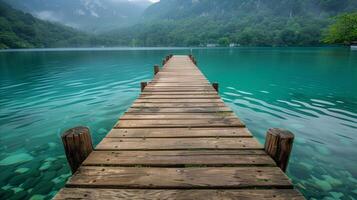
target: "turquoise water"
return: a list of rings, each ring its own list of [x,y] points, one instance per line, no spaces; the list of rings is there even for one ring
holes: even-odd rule
[[[200,68],[211,81],[219,82],[221,95],[247,125],[254,135],[263,143],[266,130],[272,127],[279,127],[288,129],[295,133],[296,138],[290,164],[287,173],[299,190],[309,199],[357,199],[357,53],[344,48],[237,48],[233,49],[192,49]],[[180,54],[190,54],[190,49],[154,49],[97,49],[53,50],[0,52],[0,199],[6,199],[10,197],[14,199],[48,199],[54,195],[70,175],[60,140],[60,134],[67,129],[79,125],[85,125],[90,127],[95,145],[103,138],[120,116],[139,94],[139,82],[152,79],[153,65],[161,62],[162,58],[169,53]]]

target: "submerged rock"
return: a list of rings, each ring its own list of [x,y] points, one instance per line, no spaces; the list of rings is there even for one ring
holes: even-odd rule
[[[342,181],[341,181],[337,179],[332,177],[333,176],[327,175],[322,175],[322,178],[323,176],[325,180],[329,182],[332,186],[338,186],[342,185]]]
[[[50,168],[51,166],[51,162],[47,162],[43,163],[39,169],[39,170],[44,171]]]
[[[34,195],[28,200],[42,200],[46,199],[46,196],[42,195]]]
[[[24,173],[30,170],[29,168],[19,168],[14,171],[17,173]]]
[[[315,147],[319,153],[321,153],[323,155],[330,155],[331,154],[330,150],[326,147],[321,145],[319,145],[315,146]]]
[[[105,134],[109,132],[105,129],[103,128],[102,128],[101,128],[97,130],[98,134]]]
[[[344,196],[343,193],[337,192],[330,192],[329,195],[330,193],[332,197],[333,196],[334,199],[339,199]]]
[[[332,187],[330,183],[324,180],[316,179],[318,178],[313,177],[313,179],[316,185],[320,187],[318,188],[320,188],[325,191],[328,191],[332,189]]]
[[[16,193],[17,193],[24,190],[23,188],[19,187],[12,187],[14,188],[10,188]]]
[[[56,148],[54,147],[58,146],[58,144],[53,142],[49,142],[48,145],[50,148]]]
[[[50,158],[47,158],[43,161],[47,162],[51,162],[56,160],[56,158],[52,157],[48,157]]]
[[[10,165],[22,163],[27,162],[32,160],[33,158],[32,156],[26,153],[21,153],[13,155],[7,157],[4,159],[0,161],[0,166],[3,165]]]

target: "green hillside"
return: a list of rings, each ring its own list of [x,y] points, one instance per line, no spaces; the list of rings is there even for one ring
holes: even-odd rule
[[[205,46],[209,44],[217,44],[221,46],[227,46],[232,43],[244,46],[311,46],[324,44],[322,41],[338,44],[339,39],[333,40],[322,39],[325,32],[336,20],[336,16],[346,13],[352,13],[357,11],[357,0],[233,0],[163,0],[153,4],[146,9],[136,25],[118,29],[99,35],[92,33],[83,33],[69,27],[44,21],[12,8],[0,0],[0,48],[37,48],[60,47],[83,47],[106,46]]]
[[[38,48],[61,47],[70,47],[93,46],[113,44],[113,42],[83,33],[71,28],[58,24],[48,22],[35,18],[31,15],[14,9],[0,0],[0,48]]]
[[[241,45],[262,46],[303,46],[320,45],[322,32],[332,21],[332,17],[341,13],[357,11],[357,1],[353,0],[239,0],[161,0],[160,2],[152,5],[145,12],[141,23],[133,27],[113,32],[111,36],[116,38],[122,44],[127,45],[134,44],[140,46],[194,46],[210,44],[210,43],[219,44],[224,46],[230,43],[236,43]]]

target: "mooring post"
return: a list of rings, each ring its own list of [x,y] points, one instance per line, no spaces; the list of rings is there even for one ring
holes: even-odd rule
[[[265,143],[265,150],[267,154],[271,156],[276,163],[278,167],[280,167],[282,171],[286,171],[288,165],[289,159],[293,144],[294,136],[294,134],[287,130],[276,128],[272,128],[267,131]]]
[[[213,82],[215,83],[212,83],[213,88],[218,92],[219,92],[219,84],[217,82]]]
[[[165,55],[165,59],[163,59],[162,64],[163,67],[169,60],[172,56],[171,54],[166,56]]]
[[[196,61],[193,55],[191,54],[190,53],[189,57],[194,64],[196,65],[197,62]]]
[[[141,92],[143,92],[145,87],[147,86],[147,82],[141,82]]]
[[[63,143],[66,156],[71,169],[72,173],[74,173],[93,150],[92,140],[91,137],[90,132],[88,127],[84,127],[80,126],[81,127],[76,127],[68,130],[62,134],[61,138]]]
[[[154,75],[156,75],[159,71],[159,65],[154,65]]]

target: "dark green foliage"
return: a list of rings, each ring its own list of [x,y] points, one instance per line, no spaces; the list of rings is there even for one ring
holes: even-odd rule
[[[61,47],[72,47],[93,46],[113,44],[113,41],[99,38],[75,30],[65,26],[44,21],[34,18],[32,15],[13,9],[9,6],[1,1],[0,2],[0,49],[5,48],[38,48]]]
[[[322,30],[326,28],[331,22],[331,18],[339,13],[353,10],[357,10],[357,0],[246,0],[161,0],[160,2],[149,7],[145,12],[141,24],[114,32],[107,35],[115,38],[123,45],[131,45],[127,42],[135,39],[136,45],[143,46],[203,46],[214,43],[222,46],[226,46],[230,43],[234,43],[246,46],[303,46],[320,45]]]
[[[306,46],[321,45],[323,30],[333,22],[333,17],[341,13],[357,11],[357,0],[163,0],[150,6],[145,12],[139,23],[133,26],[119,29],[99,36],[88,33],[79,32],[74,29],[40,20],[35,18],[28,14],[13,9],[0,1],[0,48],[24,48],[73,47],[114,46],[205,46],[209,44],[216,44],[220,46],[228,46],[232,43],[239,44],[243,46]],[[339,40],[325,37],[324,41],[331,43],[345,43],[347,39]],[[330,27],[330,34],[332,29],[339,29]]]
[[[336,17],[336,22],[329,26],[324,36],[324,37],[323,41],[327,43],[351,44],[353,42],[357,42],[357,12],[353,12],[355,13],[343,14]]]

